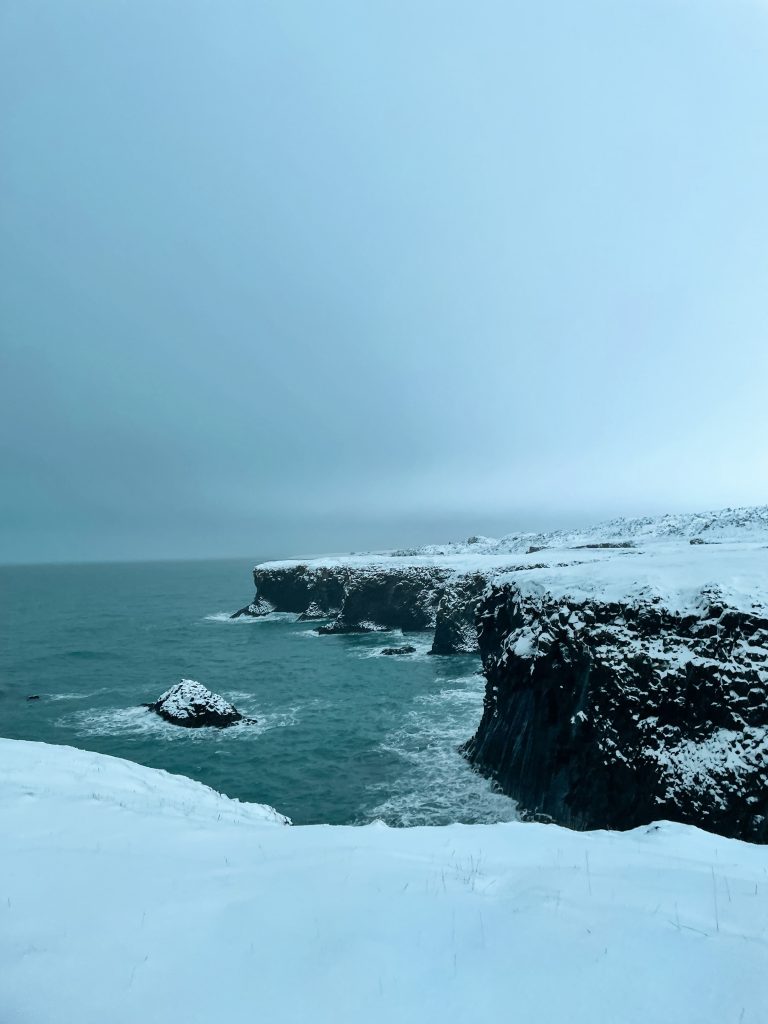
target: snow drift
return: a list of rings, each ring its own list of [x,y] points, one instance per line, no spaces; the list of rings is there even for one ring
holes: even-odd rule
[[[758,1023],[767,1004],[768,849],[662,822],[627,834],[571,832],[558,827],[522,823],[394,830],[383,827],[288,827],[273,809],[231,801],[197,783],[102,755],[36,743],[0,740],[0,1019],[6,1024],[147,1024],[274,1021],[284,1024],[341,1024],[518,1019],[550,1024]]]

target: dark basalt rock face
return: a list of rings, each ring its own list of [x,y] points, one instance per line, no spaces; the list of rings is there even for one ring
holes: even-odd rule
[[[380,630],[401,629],[407,631],[421,631],[435,628],[438,605],[448,582],[455,575],[451,570],[437,567],[378,568],[374,566],[350,567],[319,567],[291,563],[283,565],[261,566],[254,569],[254,579],[257,589],[257,600],[267,600],[274,610],[300,613],[301,621],[330,618],[334,621],[317,629],[322,634],[362,633]]]
[[[434,637],[430,654],[437,655],[466,654],[478,652],[476,621],[476,610],[481,597],[488,583],[487,577],[481,573],[473,573],[468,575],[458,577],[454,583],[445,589],[437,608]]]
[[[231,704],[196,681],[184,679],[164,693],[156,702],[144,706],[171,724],[189,728],[210,727],[226,727],[239,722],[254,723],[254,719],[247,719]]]
[[[390,647],[382,649],[380,653],[386,656],[403,656],[412,654],[416,652],[416,647],[412,645],[405,645],[397,647]]]
[[[334,620],[317,630],[324,635],[359,633],[393,629],[412,631],[435,630],[435,641],[431,654],[476,653],[478,649],[475,633],[475,605],[487,581],[483,574],[459,575],[450,569],[406,565],[401,568],[352,567],[348,566],[320,567],[289,563],[282,565],[256,567],[253,574],[258,593],[250,608],[267,608],[271,611],[299,612],[299,621]],[[251,614],[247,608],[236,614]]]
[[[436,655],[469,654],[478,652],[475,618],[476,607],[488,583],[488,575],[481,572],[460,573],[453,569],[435,566],[378,567],[374,565],[311,566],[303,562],[257,566],[253,574],[258,593],[251,607],[299,614],[299,621],[332,619],[317,629],[323,635],[362,633],[382,630],[424,631],[435,630],[431,653]],[[495,567],[494,572],[543,568],[544,563]]]
[[[255,567],[253,575],[257,597],[270,602],[277,611],[304,613],[312,603],[328,615],[336,615],[342,606],[347,582],[350,571],[347,566],[314,568],[302,563],[293,564]]]
[[[345,589],[341,610],[335,621],[319,631],[327,634],[371,631],[375,629],[400,629],[404,631],[426,630],[434,627],[437,606],[451,571],[440,568],[410,566],[402,569],[368,569],[350,575]]]
[[[489,574],[481,572],[472,572],[455,576],[445,588],[437,608],[433,644],[429,653],[433,655],[472,654],[478,652],[477,613],[480,601],[489,583]],[[528,571],[547,567],[544,562],[526,565],[511,565],[505,568],[497,568],[492,573],[519,571]]]
[[[484,712],[477,734],[463,747],[467,759],[519,802],[527,816],[583,829],[605,828],[626,829],[662,818],[693,824],[728,836],[768,843],[768,618],[727,607],[716,590],[703,591],[695,613],[679,614],[652,600],[637,599],[626,604],[559,600],[549,595],[524,598],[514,585],[492,587],[478,608],[478,635],[487,683]]]
[[[237,619],[241,617],[262,617],[267,615],[275,610],[273,605],[269,602],[263,599],[257,597],[248,605],[238,610],[229,617],[232,619]]]

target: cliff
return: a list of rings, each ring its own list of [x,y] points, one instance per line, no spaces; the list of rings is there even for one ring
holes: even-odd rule
[[[695,824],[731,837],[768,842],[768,549],[764,544],[701,546],[662,545],[624,559],[500,580],[488,588],[478,610],[479,641],[487,683],[484,712],[476,734],[463,749],[470,761],[518,802],[526,815],[584,829],[633,827],[660,817]]]
[[[704,546],[754,539],[768,541],[768,506],[696,514],[614,520],[586,529],[540,533],[513,533],[498,540],[479,536],[469,537],[468,541],[386,552],[261,563],[252,571],[257,594],[252,603],[234,614],[262,616],[274,611],[295,613],[315,620],[321,612],[332,622],[320,629],[326,633],[364,632],[375,629],[434,631],[432,654],[477,653],[476,608],[487,585],[502,575],[560,568],[638,553],[647,545],[670,544]]]
[[[613,521],[588,530],[539,534],[512,534],[498,541],[475,536],[465,543],[301,562],[266,563],[255,568],[256,607],[298,613],[323,611],[330,620],[320,632],[341,633],[393,628],[433,631],[432,654],[481,652],[487,682],[484,712],[477,731],[462,750],[472,764],[518,801],[524,815],[580,828],[630,828],[664,816],[732,836],[768,843],[768,506],[691,515]]]
[[[430,556],[419,557],[382,554],[300,562],[266,563],[255,567],[253,575],[257,596],[251,607],[258,609],[257,614],[268,614],[270,610],[296,613],[315,620],[321,611],[330,621],[317,628],[323,634],[366,632],[377,630],[432,631],[434,635],[432,654],[474,653],[478,651],[475,624],[475,608],[492,574],[502,569],[511,570],[508,559],[486,558],[487,565],[480,571],[463,565],[460,560]]]

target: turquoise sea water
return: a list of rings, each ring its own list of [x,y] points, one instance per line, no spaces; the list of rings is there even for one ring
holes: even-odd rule
[[[272,804],[297,822],[361,823],[380,818],[393,825],[487,822],[514,818],[514,805],[468,767],[455,748],[475,730],[482,709],[483,682],[476,657],[429,658],[427,634],[380,633],[361,636],[323,637],[291,615],[276,615],[264,620],[229,620],[229,613],[251,599],[250,565],[241,561],[0,567],[0,736],[62,743],[107,753],[196,778],[233,797]],[[188,731],[168,724],[140,707],[182,677],[194,678],[231,700],[258,725]],[[412,657],[381,657],[381,647],[407,641],[419,649]]]

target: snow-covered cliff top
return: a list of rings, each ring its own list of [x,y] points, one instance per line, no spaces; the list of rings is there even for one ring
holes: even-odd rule
[[[696,545],[677,541],[656,542],[635,549],[594,552],[598,557],[526,571],[503,572],[492,574],[495,583],[513,582],[525,594],[544,593],[577,601],[600,600],[620,603],[637,600],[657,601],[670,610],[679,612],[698,611],[703,605],[717,602],[735,608],[760,614],[768,614],[768,544],[751,542]],[[563,563],[568,557],[568,550],[560,549]]]
[[[100,754],[46,745],[0,739],[0,1020],[40,1024],[63,1021],[87,1024],[249,1023],[256,1017],[286,1024],[341,1024],[439,1021],[443,1024],[508,1016],[550,1024],[613,1024],[617,1021],[758,1021],[768,1003],[768,976],[764,970],[768,849],[718,837],[689,827],[664,823],[625,833],[577,833],[553,826],[513,824],[402,829],[315,826],[289,829],[271,809],[229,800],[196,783]]]
[[[702,592],[720,588],[724,600],[732,606],[761,611],[768,609],[768,505],[703,513],[612,520],[587,529],[510,535],[501,539],[471,538],[467,542],[425,546],[413,549],[328,556],[314,559],[263,563],[257,569],[289,569],[301,565],[313,570],[344,567],[359,571],[421,567],[442,568],[458,574],[481,571],[490,581],[514,582],[528,592],[545,589],[564,596],[622,601],[638,597],[657,598],[676,610],[700,605]]]

